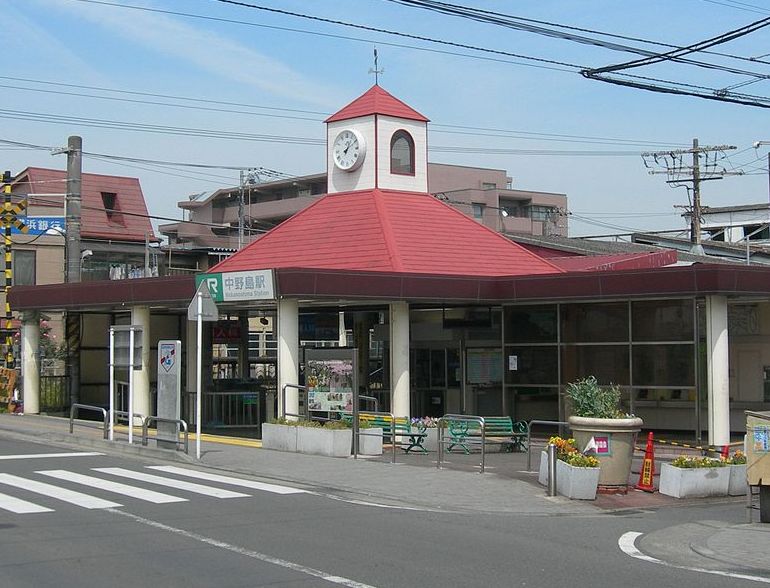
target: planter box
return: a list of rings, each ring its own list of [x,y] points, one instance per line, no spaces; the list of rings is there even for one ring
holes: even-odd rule
[[[297,431],[298,427],[294,426],[264,423],[262,425],[262,448],[290,452],[297,452]]]
[[[379,427],[375,428],[361,429],[359,437],[359,455],[382,455],[383,451],[382,435],[383,429]]]
[[[557,459],[556,465],[557,469],[556,474],[557,493],[572,499],[594,500],[596,496],[600,473],[600,468],[593,468],[575,467]],[[548,486],[548,465],[547,452],[541,451],[540,466],[538,477],[538,482],[544,486]]]
[[[727,496],[730,478],[730,467],[700,468],[678,468],[664,462],[661,466],[659,491],[663,494],[679,498],[694,497]]]
[[[557,468],[556,477],[557,493],[565,496],[571,499],[592,500],[596,498],[597,489],[600,475],[600,468],[574,467],[561,460],[557,460],[556,464]]]
[[[434,427],[430,428],[426,428],[424,432],[427,436],[423,438],[423,447],[429,452],[438,452],[438,428]],[[402,435],[397,436],[399,437],[403,449],[409,446],[409,437]],[[415,427],[411,427],[411,430],[416,433],[419,430]],[[419,451],[415,449],[414,453],[419,453]]]
[[[726,468],[730,470],[728,489],[728,494],[731,496],[742,496],[748,494],[747,469],[747,464],[739,464],[737,465],[731,465]]]
[[[326,429],[319,427],[297,427],[297,452],[308,454],[319,455],[334,457],[349,457],[351,454],[352,440],[352,429]]]

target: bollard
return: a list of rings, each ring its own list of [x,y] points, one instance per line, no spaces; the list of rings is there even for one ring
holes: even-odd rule
[[[547,450],[548,476],[548,496],[556,496],[556,466],[557,456],[556,445],[549,442]]]

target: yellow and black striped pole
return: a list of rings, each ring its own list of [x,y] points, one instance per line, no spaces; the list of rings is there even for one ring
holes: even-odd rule
[[[26,200],[13,206],[11,195],[11,173],[7,170],[3,175],[3,185],[4,198],[1,221],[4,228],[5,270],[5,312],[4,327],[6,352],[5,353],[5,368],[14,369],[13,337],[14,339],[13,318],[8,296],[13,280],[12,253],[12,242],[11,237],[13,225],[23,233],[28,232],[28,227],[16,216],[26,208]]]

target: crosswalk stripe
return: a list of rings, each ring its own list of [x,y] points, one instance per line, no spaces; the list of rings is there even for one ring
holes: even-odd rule
[[[69,481],[95,488],[158,504],[162,504],[178,502],[186,502],[187,499],[140,488],[121,483],[67,471],[63,470],[36,471],[36,473],[62,480]]]
[[[32,459],[51,458],[74,457],[78,457],[101,456],[105,454],[97,452],[62,452],[60,453],[23,454],[13,455],[0,455],[0,460],[19,460]]]
[[[25,514],[47,512],[53,512],[53,510],[15,497],[0,493],[0,508],[18,514]]]
[[[289,494],[306,493],[306,491],[300,489],[260,482],[247,480],[226,476],[192,470],[175,466],[147,466],[149,469],[204,480],[216,482],[265,491],[278,494]]]
[[[117,503],[105,500],[78,492],[73,491],[33,480],[27,479],[4,473],[0,473],[0,484],[4,484],[19,488],[31,492],[44,495],[89,509],[99,509],[119,507],[123,505]]]
[[[250,495],[184,481],[167,478],[120,468],[93,468],[94,471],[145,482],[184,490],[195,493],[221,498],[246,497]]]

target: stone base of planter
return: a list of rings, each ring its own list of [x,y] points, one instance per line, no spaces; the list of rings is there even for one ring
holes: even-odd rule
[[[351,454],[352,440],[352,429],[326,429],[319,427],[297,427],[297,452],[301,453],[334,457],[349,457]]]
[[[747,469],[747,464],[739,464],[737,465],[732,465],[725,469],[730,469],[728,492],[729,496],[742,496],[748,494]]]
[[[592,468],[574,467],[561,460],[556,461],[556,487],[557,493],[571,499],[592,500],[596,498],[598,482],[600,474],[600,468]],[[538,482],[544,486],[548,486],[548,465],[547,452],[541,452],[540,465],[538,476]]]
[[[262,442],[262,447],[265,449],[293,452],[297,452],[297,431],[298,427],[294,426],[267,423],[263,423],[261,428]]]
[[[383,451],[382,434],[384,429],[380,428],[370,428],[366,429],[361,429],[359,436],[359,455],[382,455]]]
[[[730,467],[704,468],[677,468],[668,463],[663,463],[661,467],[659,492],[663,494],[678,498],[720,496],[726,496],[728,492],[730,476]]]

